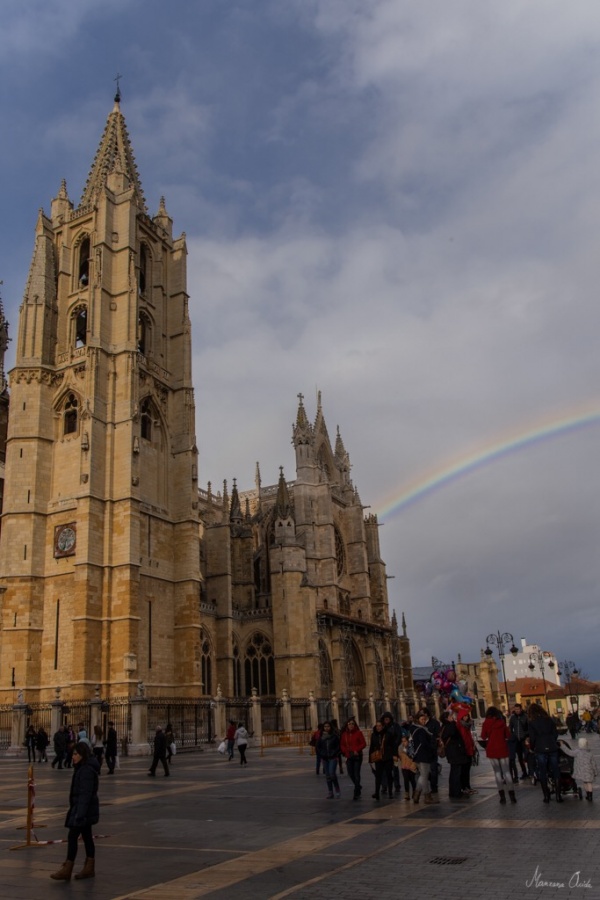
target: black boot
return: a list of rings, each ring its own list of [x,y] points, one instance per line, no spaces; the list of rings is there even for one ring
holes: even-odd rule
[[[543,785],[542,784],[543,798],[543,802],[545,803],[549,803],[551,798],[551,794],[550,791],[547,786]]]
[[[503,790],[499,790],[499,795],[500,801],[499,799],[500,804],[506,804],[506,798],[505,791]]]
[[[508,792],[511,803],[515,803],[517,802],[516,795],[514,790],[509,790]]]
[[[564,802],[560,792],[557,788],[556,793],[556,800],[559,804],[560,803]]]
[[[586,791],[586,800],[588,801],[592,801],[593,799],[593,795],[592,791]]]

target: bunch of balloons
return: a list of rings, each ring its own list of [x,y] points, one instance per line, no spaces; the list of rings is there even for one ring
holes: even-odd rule
[[[454,668],[448,668],[444,670],[435,669],[432,673],[429,681],[425,684],[424,689],[425,696],[429,697],[434,693],[438,693],[446,705],[452,703],[465,704],[469,705],[474,702],[472,698],[465,694],[467,686],[465,681],[457,682],[456,673]]]

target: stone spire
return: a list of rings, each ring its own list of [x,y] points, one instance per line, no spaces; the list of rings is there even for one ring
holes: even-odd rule
[[[320,389],[317,393],[317,410],[313,429],[315,434],[321,433],[326,439],[329,444],[329,438],[322,407],[322,398]]]
[[[255,485],[258,496],[260,497],[261,483],[261,479],[260,466],[257,460],[255,468]]]
[[[345,461],[348,455],[345,449],[343,441],[341,437],[339,426],[337,426],[337,430],[335,448],[335,454],[338,459]]]
[[[241,506],[239,496],[236,479],[234,477],[231,498],[230,515],[229,513],[230,522],[235,523],[240,523],[242,520]]]
[[[225,523],[228,521],[229,511],[229,501],[227,483],[226,478],[223,482],[222,509],[222,522]]]
[[[67,213],[68,213],[73,209],[73,205],[69,198],[67,189],[66,180],[62,179],[60,187],[57,196],[51,200],[51,218],[53,221],[61,217],[64,219]]]
[[[308,444],[312,443],[313,437],[313,430],[308,420],[303,403],[303,396],[301,393],[297,395],[299,400],[296,422],[293,426],[293,437],[292,442],[295,447],[301,444]]]
[[[120,176],[123,189],[132,188],[139,207],[147,213],[145,200],[124,118],[120,108],[120,92],[117,92],[113,108],[109,116],[80,201],[80,207],[93,203],[94,197],[107,187],[109,176],[114,175]]]
[[[160,196],[159,208],[157,213],[152,220],[167,233],[171,238],[173,231],[173,221],[167,211],[164,196]]]
[[[288,489],[283,472],[283,467],[280,467],[280,472],[277,492],[277,496],[274,511],[274,515],[276,519],[286,519],[291,518],[291,503]]]

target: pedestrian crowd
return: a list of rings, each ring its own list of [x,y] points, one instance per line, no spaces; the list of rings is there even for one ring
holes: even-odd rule
[[[450,801],[463,803],[478,792],[471,785],[472,768],[479,763],[479,746],[491,764],[500,803],[517,803],[519,781],[541,786],[543,803],[549,803],[552,798],[561,803],[566,792],[578,793],[589,801],[593,801],[593,783],[599,773],[586,737],[579,738],[576,749],[559,738],[556,723],[541,705],[532,704],[525,711],[520,704],[515,704],[508,719],[497,707],[488,707],[478,739],[468,705],[455,704],[442,711],[439,721],[425,706],[402,722],[396,722],[390,712],[382,714],[367,739],[352,716],[340,729],[336,720],[321,722],[309,740],[315,754],[315,774],[323,772],[327,785],[327,800],[339,799],[342,795],[337,771],[342,775],[344,763],[353,786],[353,800],[359,800],[362,793],[361,769],[365,759],[374,777],[373,800],[400,798],[403,789],[405,802],[439,804],[440,758],[448,762],[448,796]]]
[[[359,800],[362,792],[361,770],[365,756],[374,777],[374,791],[371,797],[378,801],[382,798],[400,797],[403,783],[405,800],[419,803],[422,797],[425,804],[439,803],[438,790],[439,769],[438,756],[442,739],[442,724],[424,708],[401,723],[395,722],[392,713],[385,712],[372,729],[368,746],[364,735],[355,719],[351,717],[340,730],[335,719],[319,724],[310,741],[315,751],[316,775],[322,770],[327,782],[327,799],[340,798],[341,792],[337,772],[343,773],[344,762],[353,787],[353,800]],[[471,766],[469,756],[463,780],[465,794],[472,792],[467,770]],[[457,750],[460,737],[448,732],[447,743],[453,738]],[[473,752],[474,744],[469,735],[465,739]],[[466,721],[461,727],[468,732]]]
[[[97,725],[93,728],[91,740],[88,736],[87,731],[83,723],[79,723],[76,728],[70,724],[60,725],[52,738],[54,756],[50,768],[69,769],[73,766],[72,756],[77,742],[82,741],[87,744],[90,750],[97,760],[101,769],[103,762],[106,762],[109,774],[113,774],[118,762],[118,755],[117,733],[113,722],[109,721],[105,738],[101,727]],[[50,739],[45,729],[41,726],[37,728],[31,723],[26,731],[24,744],[28,752],[28,761],[37,763],[48,762],[46,749],[50,744]]]

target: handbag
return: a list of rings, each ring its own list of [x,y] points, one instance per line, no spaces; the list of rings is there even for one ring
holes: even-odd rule
[[[218,747],[217,750],[219,753],[224,754],[226,751],[226,742],[222,741]]]
[[[382,750],[375,750],[370,754],[369,761],[370,763],[374,763],[382,761],[383,755]]]
[[[446,744],[441,738],[437,738],[437,753],[438,757],[443,759],[446,758]]]
[[[172,756],[176,755],[177,750],[176,745],[177,744],[173,741],[170,745],[170,751]]]
[[[488,740],[487,738],[485,739],[478,739],[477,742],[481,748],[482,747],[484,750],[487,746]]]

